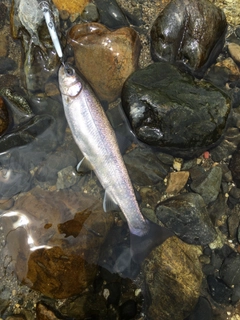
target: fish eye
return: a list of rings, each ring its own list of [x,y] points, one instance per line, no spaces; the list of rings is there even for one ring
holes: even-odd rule
[[[68,66],[66,66],[65,69],[66,74],[70,76],[74,75],[74,69],[72,67]]]

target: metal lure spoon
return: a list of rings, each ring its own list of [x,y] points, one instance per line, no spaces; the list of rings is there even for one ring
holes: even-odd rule
[[[39,6],[42,11],[48,28],[53,44],[58,55],[62,62],[63,54],[59,40],[56,30],[53,18],[50,7],[49,2],[44,0],[38,0]]]

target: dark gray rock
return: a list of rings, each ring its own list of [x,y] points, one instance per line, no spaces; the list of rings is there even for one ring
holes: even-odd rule
[[[0,73],[3,74],[9,72],[7,71],[12,71],[16,69],[17,67],[17,63],[12,59],[8,57],[0,57]]]
[[[169,169],[167,165],[162,163],[159,159],[151,150],[147,149],[140,148],[136,148],[128,153],[124,155],[124,161],[129,172],[129,174],[133,182],[141,186],[148,185],[152,185],[156,184],[165,178],[168,173]]]
[[[240,150],[237,150],[234,152],[229,164],[229,169],[230,169],[232,174],[233,180],[236,184],[237,187],[240,188]]]
[[[27,122],[21,126],[18,130],[8,134],[4,135],[0,140],[0,162],[4,165],[8,165],[9,161],[11,158],[15,160],[15,162],[20,164],[24,170],[28,171],[32,169],[44,159],[49,152],[54,150],[58,144],[58,138],[56,134],[56,122],[54,118],[48,115],[38,115],[33,117]]]
[[[239,253],[233,252],[224,260],[222,265],[220,269],[220,276],[221,278],[227,286],[231,287],[240,283],[240,255],[238,254]]]
[[[46,160],[40,165],[34,176],[37,181],[42,182],[49,182],[49,184],[53,185],[57,182],[58,172],[59,171],[68,166],[76,166],[77,164],[77,158],[75,154],[70,150],[64,150],[67,152],[56,151],[58,152],[48,155]]]
[[[154,61],[164,60],[172,63],[181,61],[189,68],[193,70],[196,75],[202,76],[209,66],[219,54],[223,46],[227,24],[225,16],[222,10],[207,0],[195,0],[191,1],[183,0],[172,0],[165,8],[156,19],[151,30],[151,37],[152,43],[151,50]]]
[[[201,195],[204,200],[205,203],[208,204],[216,200],[220,190],[222,177],[222,171],[221,167],[217,166],[215,166],[208,171],[206,175],[198,177],[199,178],[194,179],[192,183],[190,184],[190,188],[195,192]]]
[[[216,234],[215,230],[210,219],[203,200],[201,196],[197,194],[191,193],[185,193],[171,198],[159,204],[156,209],[156,214],[158,218],[165,226],[169,228],[182,240],[190,244],[205,245],[214,241]]]
[[[209,291],[212,297],[217,303],[224,304],[230,304],[231,302],[231,297],[233,292],[232,289],[225,285],[221,280],[221,279],[216,278],[214,275],[209,275],[207,278],[208,285],[209,289]]]
[[[115,0],[95,0],[95,4],[96,4],[99,11],[100,19],[101,23],[102,23],[106,26],[113,29],[117,29],[123,27],[129,26],[129,24],[126,18],[121,9]]]
[[[199,297],[199,299],[192,314],[184,320],[212,320],[213,315],[212,308],[210,303],[207,299],[203,297]]]
[[[32,178],[31,174],[25,171],[21,168],[18,165],[18,169],[12,169],[11,167],[3,166],[2,165],[0,172],[0,199],[8,199],[21,192],[23,192],[27,191],[31,188],[32,184]],[[10,160],[14,161],[14,158]]]
[[[211,150],[211,156],[214,161],[219,162],[223,159],[224,159],[233,154],[237,147],[240,142],[240,135],[239,130],[240,129],[231,127],[226,130],[226,132],[224,136],[224,140],[220,142],[220,144],[216,147]]]
[[[210,84],[203,81],[199,82],[194,82],[191,76],[187,74],[183,74],[175,67],[165,62],[151,64],[144,69],[137,70],[128,78],[124,85],[122,93],[122,104],[135,134],[139,139],[148,144],[159,147],[163,151],[168,152],[178,157],[190,158],[200,154],[208,148],[213,146],[219,141],[223,134],[230,109],[230,99]]]

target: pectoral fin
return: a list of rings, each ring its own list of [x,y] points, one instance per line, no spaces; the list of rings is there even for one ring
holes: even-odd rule
[[[78,164],[76,168],[76,171],[79,173],[87,173],[91,171],[92,169],[93,171],[93,168],[90,162],[84,157]]]
[[[103,208],[105,213],[106,212],[117,210],[117,211],[119,210],[119,206],[115,203],[109,195],[106,189],[105,191],[103,203]]]

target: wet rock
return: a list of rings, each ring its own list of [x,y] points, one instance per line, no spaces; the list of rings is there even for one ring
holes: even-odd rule
[[[96,266],[100,249],[109,230],[113,223],[113,216],[102,212],[101,205],[91,196],[85,194],[70,192],[46,192],[37,187],[36,189],[18,199],[11,211],[5,212],[1,217],[1,221],[6,238],[8,254],[13,260],[12,266],[20,281],[35,290],[39,291],[46,296],[54,298],[66,298],[80,293],[86,289],[92,282],[95,276],[97,268]]]
[[[226,125],[226,121],[230,110],[230,102],[228,98],[211,85],[202,81],[197,83],[193,81],[191,77],[186,74],[182,74],[173,66],[164,62],[151,64],[144,69],[135,71],[127,80],[124,85],[122,93],[122,104],[135,134],[139,139],[148,144],[157,146],[161,149],[178,157],[189,158],[200,154],[210,147],[216,144],[222,136]]]
[[[217,166],[216,166],[212,168],[203,176],[193,180],[194,181],[190,184],[190,188],[195,192],[201,195],[205,203],[208,204],[213,201],[216,200],[220,190],[222,177],[222,171],[221,167]]]
[[[9,120],[7,108],[5,103],[2,97],[0,95],[0,136],[5,132],[8,127],[9,123]]]
[[[0,297],[0,313],[1,317],[3,315],[5,311],[8,307],[10,304],[10,300],[1,299]]]
[[[154,61],[164,60],[171,63],[181,62],[193,71],[197,75],[202,76],[209,66],[220,53],[224,43],[224,38],[227,25],[226,19],[223,11],[207,0],[195,0],[190,2],[185,0],[179,1],[171,1],[160,14],[154,23],[151,32],[151,51]]]
[[[53,128],[55,136],[55,141],[57,138],[57,140],[60,145],[63,141],[65,135],[65,131],[67,124],[66,118],[65,117],[64,110],[62,106],[62,102],[61,98],[55,99],[51,97],[46,98],[42,98],[34,97],[30,100],[31,107],[34,113],[40,115],[46,115],[44,114],[51,115],[55,120],[53,126]]]
[[[191,244],[204,245],[213,242],[216,237],[216,233],[214,228],[210,219],[203,200],[201,196],[197,194],[191,193],[183,194],[171,198],[159,204],[156,209],[156,213],[159,220],[167,227],[171,229],[182,240],[186,242]]]
[[[212,308],[211,305],[207,299],[203,297],[200,297],[198,301],[192,314],[184,320],[212,320],[213,314]]]
[[[3,74],[5,75],[0,75],[0,88],[6,87],[4,88],[9,88],[15,91],[19,90],[19,80],[17,76],[9,74]]]
[[[214,161],[219,162],[223,159],[225,159],[232,155],[237,148],[237,146],[240,142],[240,133],[238,129],[233,127],[227,129],[225,134],[224,136],[224,140],[220,142],[220,144],[211,150],[211,156],[213,160]]]
[[[36,319],[39,320],[57,320],[59,319],[51,309],[45,305],[43,303],[39,302],[36,307]]]
[[[77,164],[77,159],[75,154],[71,150],[67,150],[66,154],[65,152],[58,151],[55,153],[48,155],[48,156],[44,162],[40,165],[34,176],[37,181],[42,182],[47,182],[51,185],[53,185],[57,182],[58,174],[59,171],[68,166],[76,166]]]
[[[122,319],[132,319],[136,316],[137,312],[137,304],[133,299],[125,301],[123,304],[120,305],[119,310],[121,318]]]
[[[64,303],[63,304],[60,308],[61,313],[65,316],[74,318],[78,318],[83,319],[89,317],[94,319],[94,317],[99,317],[103,319],[108,319],[106,316],[107,310],[106,306],[106,302],[104,298],[98,294],[86,293],[85,293],[69,302],[69,300]]]
[[[9,41],[7,36],[3,35],[0,35],[0,40],[1,44],[0,51],[0,57],[6,57],[8,53],[9,47],[8,41]]]
[[[0,6],[0,29],[2,29],[4,27],[7,16],[7,8],[5,4],[3,3],[1,3]]]
[[[113,0],[95,0],[95,2],[99,11],[100,17],[100,21],[107,27],[112,29],[116,29],[129,26],[129,24],[126,18],[118,4],[117,1]]]
[[[21,38],[25,56],[24,59],[24,66],[23,66],[25,78],[25,84],[28,90],[32,93],[40,93],[44,92],[44,86],[50,76],[57,73],[57,70],[60,63],[56,53],[41,9],[37,0],[16,0],[12,2],[11,15],[11,28],[13,39]],[[57,29],[59,26],[59,17],[58,10],[50,2],[50,6],[53,19]],[[35,11],[31,9],[35,7]]]
[[[176,237],[171,237],[165,241],[162,245],[153,250],[144,262],[143,267],[142,266],[146,286],[147,286],[151,301],[147,314],[147,319],[160,319],[164,320],[175,319],[183,319],[189,315],[193,310],[199,298],[202,276],[201,266],[198,260],[199,249],[193,246],[184,243]]]
[[[129,174],[133,182],[140,186],[156,184],[165,178],[168,172],[169,168],[167,165],[163,164],[155,154],[148,149],[136,148],[128,153],[124,155],[124,161],[129,172]]]
[[[223,262],[220,269],[220,276],[221,278],[228,287],[234,287],[234,286],[239,284],[240,280],[240,256],[238,253],[234,252],[235,253],[231,253]]]
[[[58,177],[56,185],[57,189],[58,190],[68,188],[74,185],[80,180],[80,176],[76,171],[76,170],[73,166],[69,166],[65,168],[58,172]]]
[[[30,173],[25,171],[18,165],[17,166],[15,165],[11,168],[10,164],[9,166],[3,165],[2,167],[1,165],[0,178],[0,199],[8,199],[21,192],[23,192],[27,191],[31,188],[32,184],[32,177]],[[10,160],[14,161],[14,158]]]
[[[82,13],[82,12],[87,4],[89,3],[89,0],[71,0],[70,2],[67,0],[53,0],[53,2],[59,11],[61,11],[65,10],[71,14],[78,13]]]
[[[207,278],[208,285],[209,289],[209,291],[212,297],[217,303],[224,304],[229,304],[231,303],[232,289],[225,285],[221,279],[217,278],[213,275],[209,275]]]
[[[234,61],[238,64],[240,64],[240,52],[239,54],[240,49],[240,45],[239,45],[235,43],[229,43],[228,46],[228,50],[230,54]]]
[[[123,84],[126,79],[137,67],[140,49],[140,41],[137,33],[132,29],[127,27],[118,29],[114,31],[109,30],[101,24],[92,23],[76,25],[70,30],[68,40],[73,48],[76,65],[80,72],[84,75],[95,91],[100,99],[110,102],[114,101],[120,94],[122,89]],[[100,60],[102,64],[98,64]]]
[[[0,73],[2,74],[6,73],[10,71],[14,71],[15,70],[17,66],[16,62],[12,59],[8,57],[0,57]]]
[[[169,175],[168,179],[166,192],[169,193],[178,193],[183,189],[186,184],[189,177],[189,172],[187,171],[182,171],[178,172],[171,172]]]
[[[97,8],[95,4],[91,3],[89,3],[84,9],[81,15],[82,20],[86,22],[96,22],[98,21],[100,17],[99,18],[99,13]]]
[[[13,159],[17,162],[26,170],[28,170],[34,166],[40,163],[46,157],[47,153],[54,150],[58,144],[56,134],[54,130],[56,125],[55,121],[52,117],[47,115],[41,116],[36,116],[32,118],[18,129],[19,130],[5,135],[0,139],[0,160],[3,165],[8,165],[10,160],[8,159]]]
[[[240,151],[238,150],[236,150],[233,154],[229,164],[229,169],[230,169],[232,174],[233,180],[236,184],[237,187],[240,188]]]
[[[5,319],[8,320],[26,320],[26,318],[24,314],[19,314],[15,315],[16,314],[9,316]]]

